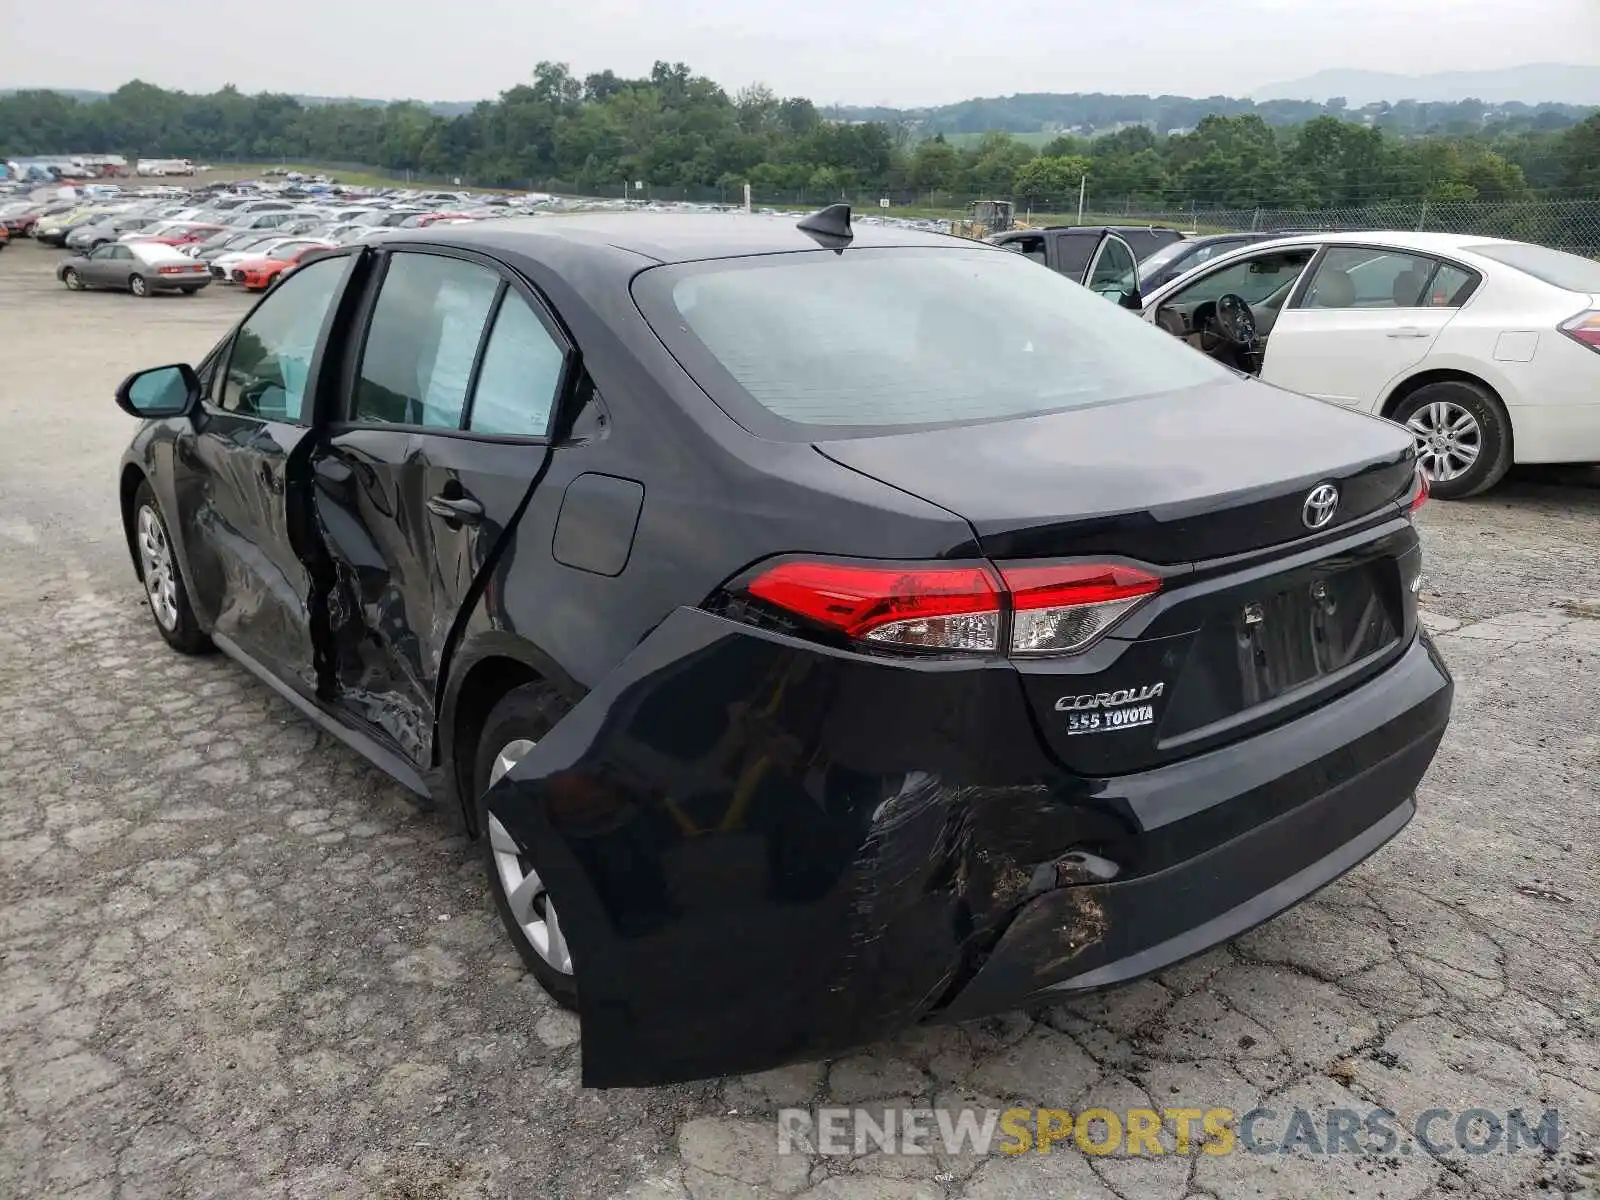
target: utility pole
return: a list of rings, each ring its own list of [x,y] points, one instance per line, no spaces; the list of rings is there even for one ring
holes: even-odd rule
[[[1086,191],[1087,175],[1080,176],[1080,189],[1078,201],[1078,206],[1077,225],[1082,226],[1084,222],[1084,214],[1086,195]]]

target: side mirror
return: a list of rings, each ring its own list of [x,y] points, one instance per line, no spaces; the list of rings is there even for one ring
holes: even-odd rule
[[[117,389],[115,399],[118,406],[131,415],[144,419],[155,419],[185,416],[191,413],[199,403],[201,392],[200,381],[194,369],[187,364],[175,364],[136,372],[127,377]]]
[[[1123,294],[1121,300],[1121,307],[1139,313],[1144,307],[1144,301],[1140,288],[1135,284],[1131,289]]]

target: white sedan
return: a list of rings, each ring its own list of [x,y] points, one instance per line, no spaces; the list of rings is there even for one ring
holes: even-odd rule
[[[1600,262],[1531,244],[1467,235],[1385,232],[1309,234],[1260,243],[1216,258],[1143,297],[1143,316],[1220,360],[1281,387],[1407,424],[1435,496],[1451,500],[1482,492],[1497,483],[1513,463],[1600,463]]]

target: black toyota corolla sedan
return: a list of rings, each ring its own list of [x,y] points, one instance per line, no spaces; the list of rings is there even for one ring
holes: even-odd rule
[[[964,1020],[1143,976],[1253,927],[1344,873],[1400,831],[1448,720],[1453,684],[1416,617],[1421,553],[1411,514],[1426,497],[1404,429],[1239,377],[1073,282],[998,248],[903,229],[855,228],[837,208],[802,222],[737,215],[516,219],[414,232],[329,253],[283,279],[202,362],[132,375],[117,401],[144,422],[121,466],[121,515],[159,633],[182,653],[220,648],[397,780],[461,819],[479,841],[494,901],[521,956],[553,997],[581,1013],[585,1083],[603,1087],[682,1080],[831,1055],[926,1020]]]

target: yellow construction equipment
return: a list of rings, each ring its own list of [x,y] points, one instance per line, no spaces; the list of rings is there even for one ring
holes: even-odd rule
[[[1015,221],[1013,202],[998,200],[973,201],[968,206],[966,219],[951,221],[951,234],[973,239],[981,239],[1010,230],[1031,228],[1028,224]]]

